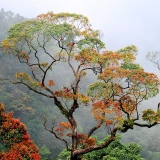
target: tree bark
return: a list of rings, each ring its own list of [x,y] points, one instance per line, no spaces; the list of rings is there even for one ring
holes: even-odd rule
[[[71,154],[70,160],[82,160],[83,155],[82,154],[80,155],[73,155]]]

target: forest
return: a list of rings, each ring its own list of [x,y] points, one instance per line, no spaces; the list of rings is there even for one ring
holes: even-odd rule
[[[110,51],[106,50],[104,42],[101,41],[101,33],[97,30],[93,30],[88,18],[80,14],[62,13],[56,14],[52,12],[39,15],[34,19],[27,18],[15,13],[1,9],[0,14],[0,102],[0,160],[10,159],[15,160],[103,160],[160,160],[160,139],[159,130],[160,112],[158,104],[153,104],[154,109],[141,106],[142,101],[149,102],[152,97],[156,97],[159,93],[159,77],[153,73],[146,72],[140,65],[135,62],[138,49],[134,45],[128,46],[117,51]],[[158,53],[147,54],[148,63],[153,63],[159,67],[158,58]]]

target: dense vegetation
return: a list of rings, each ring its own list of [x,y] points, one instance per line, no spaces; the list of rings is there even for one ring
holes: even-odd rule
[[[103,51],[102,57],[98,51],[105,46],[99,39],[99,32],[91,30],[87,19],[81,15],[75,15],[66,14],[53,15],[50,13],[39,16],[37,20],[28,20],[9,11],[1,10],[0,15],[0,32],[3,36],[1,40],[7,37],[7,31],[12,25],[17,23],[10,31],[10,37],[5,41],[3,41],[3,46],[6,52],[16,53],[17,57],[13,55],[6,55],[1,49],[0,72],[0,76],[8,79],[13,80],[12,75],[16,74],[16,80],[11,83],[19,82],[26,84],[30,90],[22,86],[13,85],[9,82],[5,81],[1,82],[0,91],[1,89],[0,101],[5,104],[7,111],[14,111],[14,116],[20,118],[27,126],[31,137],[41,150],[42,159],[55,159],[64,148],[64,144],[60,142],[44,129],[43,125],[54,134],[58,135],[59,139],[68,144],[68,150],[70,147],[70,142],[69,138],[73,137],[73,133],[80,137],[76,141],[78,144],[77,151],[87,150],[91,145],[98,147],[103,145],[108,142],[108,147],[103,149],[86,154],[83,158],[90,159],[101,154],[101,158],[119,159],[117,155],[113,156],[118,150],[123,158],[128,156],[125,151],[134,146],[138,150],[135,153],[138,158],[142,157],[151,160],[156,160],[160,152],[158,141],[159,137],[154,130],[142,129],[134,131],[130,131],[123,139],[124,143],[139,142],[143,149],[139,156],[140,146],[136,144],[123,145],[120,141],[120,139],[116,139],[116,141],[112,142],[116,136],[117,131],[125,132],[129,129],[133,129],[133,126],[136,125],[149,128],[157,124],[159,120],[159,113],[150,109],[144,111],[142,117],[147,123],[136,122],[139,118],[137,106],[143,100],[157,95],[158,91],[157,87],[158,83],[157,77],[153,74],[145,73],[143,69],[133,61],[135,57],[136,48],[133,46],[115,52],[107,51]],[[81,31],[67,24],[62,22],[65,18],[74,21],[80,21],[85,29]],[[79,63],[79,73],[75,76],[69,71],[71,66],[65,64],[68,59],[72,59],[71,64],[74,58],[77,62],[72,65],[75,69]],[[45,59],[42,52],[46,51],[44,47],[48,41],[46,53],[54,50],[53,54],[57,54],[55,59],[56,65],[51,66],[52,61],[46,55]],[[53,24],[47,21],[56,23],[56,18],[59,18],[60,24],[54,26],[53,34],[58,40],[60,46],[56,45],[56,40],[50,40],[49,33]],[[86,38],[79,40],[77,51],[73,39],[80,34]],[[35,61],[33,51],[35,48],[40,54],[40,59],[41,63]],[[78,121],[78,126],[73,126],[75,124],[66,122],[66,118]],[[62,106],[53,103],[52,98],[56,101],[56,97],[61,102]],[[26,47],[31,47],[31,56],[22,51],[27,51]],[[87,85],[93,83],[89,88],[88,95],[85,94]],[[152,138],[156,135],[157,139],[151,143],[147,140]],[[30,44],[25,43],[23,37],[29,38]],[[107,155],[112,145],[114,152]],[[51,131],[49,127],[53,127],[53,125],[58,127]],[[73,128],[77,127],[78,133],[74,133]],[[32,68],[28,64],[38,63]],[[18,48],[21,46],[17,43],[22,43],[25,48]],[[93,75],[91,71],[82,72],[87,69],[91,70],[95,73]],[[74,117],[68,113],[75,111]],[[40,96],[31,91],[32,90],[40,93]],[[99,79],[96,83],[96,74],[98,74]],[[89,115],[90,109],[92,112],[93,118]],[[17,49],[21,49],[20,54],[17,54]],[[73,51],[77,53],[79,50],[80,54],[74,55]],[[47,79],[43,74],[48,72]],[[98,138],[89,136],[96,134]],[[34,69],[34,72],[29,72],[29,69]],[[74,111],[71,106],[77,106]],[[15,44],[17,48],[14,48],[11,43]],[[119,99],[115,99],[118,93]],[[46,119],[48,124],[48,128],[46,126]],[[23,24],[18,22],[26,21]],[[48,18],[53,16],[53,20]],[[98,122],[96,125],[94,118]],[[86,79],[85,74],[89,75]],[[133,115],[136,111],[137,116]],[[97,138],[102,139],[98,142]],[[106,135],[108,137],[102,140]],[[50,96],[51,99],[45,98]],[[36,69],[38,65],[40,69]],[[91,126],[95,126],[91,130]],[[50,42],[53,45],[50,47]],[[114,116],[114,119],[109,115]],[[33,38],[32,35],[37,36]],[[69,53],[67,56],[65,52]],[[111,107],[107,108],[109,104]],[[144,131],[146,136],[144,138]],[[50,95],[47,93],[49,91]],[[99,131],[94,130],[99,129]]]
[[[5,112],[4,106],[1,102],[0,104],[0,140],[3,145],[4,148],[5,146],[5,150],[4,150],[0,153],[0,157],[2,160],[9,159],[15,160],[22,159],[34,160],[38,160],[40,159],[39,150],[36,146],[32,140],[30,140],[30,137],[24,124],[19,121],[21,120],[13,118],[13,113],[11,112],[7,114]]]
[[[121,143],[120,141],[121,137],[119,136],[117,136],[115,141],[113,142],[106,148],[100,149],[102,150],[94,151],[92,152],[84,155],[83,159],[86,160],[90,159],[91,160],[134,160],[144,160],[139,153],[141,150],[142,149],[140,145],[139,145],[134,142],[132,142],[127,145]],[[60,153],[59,157],[63,159],[63,158],[68,160],[69,158],[70,160],[70,153],[65,149]],[[104,140],[96,142],[99,144],[103,143],[107,138],[107,136]]]

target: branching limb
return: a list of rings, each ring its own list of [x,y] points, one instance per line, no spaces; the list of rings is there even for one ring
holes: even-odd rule
[[[155,122],[152,124],[142,124],[134,122],[134,125],[141,127],[145,127],[150,128],[158,124],[160,124],[160,123]]]
[[[49,98],[53,98],[53,96],[46,94],[40,91],[38,91],[30,86],[26,83],[21,81],[17,82],[14,82],[9,79],[6,79],[0,78],[0,80],[4,81],[8,81],[13,84],[22,84],[28,88],[30,90],[34,91],[34,92]]]
[[[98,124],[89,131],[88,136],[89,138],[94,132],[95,131],[101,127],[103,123],[103,120],[101,120]]]
[[[54,131],[54,125],[51,129],[47,128],[46,123],[47,123],[47,119],[48,118],[44,117],[44,123],[43,124],[46,130],[53,134],[56,138],[65,143],[66,147],[68,151],[72,151],[71,150],[68,145],[68,143],[65,139],[58,136]]]
[[[76,155],[85,154],[89,152],[102,149],[108,146],[111,142],[115,141],[116,135],[117,130],[118,132],[118,128],[114,128],[111,133],[111,135],[108,140],[107,140],[103,143],[100,145],[96,145],[88,147],[84,149],[78,149],[73,152],[73,155]]]

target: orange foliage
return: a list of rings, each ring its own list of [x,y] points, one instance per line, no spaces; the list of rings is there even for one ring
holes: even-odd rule
[[[29,60],[29,55],[28,54],[24,52],[20,52],[18,55],[19,58],[23,58],[27,60]]]
[[[107,125],[112,125],[114,123],[113,118],[109,119],[108,120],[108,116],[112,116],[111,117],[115,115],[119,117],[123,116],[122,115],[122,112],[120,107],[120,103],[116,101],[112,101],[106,100],[107,101],[102,100],[104,101],[98,101],[94,103],[93,104],[92,106],[94,107],[91,109],[91,113],[95,119],[95,120],[99,121],[97,120],[104,120],[102,121],[106,122]]]
[[[96,140],[94,138],[90,137],[89,137],[85,134],[77,134],[78,141],[80,145],[81,145],[85,148],[90,147],[88,146],[92,146],[96,144]]]
[[[48,84],[50,87],[55,85],[55,82],[53,80],[49,80],[48,83]]]
[[[8,150],[8,152],[2,151],[0,154],[0,159],[3,160],[23,160],[24,158],[32,160],[40,160],[39,150],[32,140],[30,140],[30,137],[24,124],[19,121],[21,120],[13,118],[13,113],[9,112],[11,113],[6,114],[5,111],[4,106],[1,102],[0,104],[0,120],[1,118],[0,125],[0,138],[3,143]]]
[[[68,136],[71,134],[67,131],[71,131],[68,129],[71,129],[71,124],[68,122],[61,122],[55,130],[55,133],[56,131],[58,135],[61,136]]]

